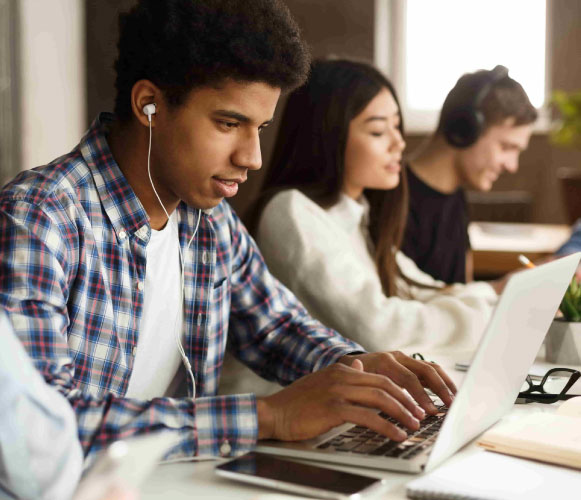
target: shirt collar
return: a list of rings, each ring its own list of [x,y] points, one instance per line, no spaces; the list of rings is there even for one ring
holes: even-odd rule
[[[101,113],[94,121],[80,143],[80,151],[93,176],[96,187],[102,204],[118,237],[123,240],[126,233],[132,234],[139,231],[137,236],[148,241],[150,232],[149,218],[143,206],[114,159],[108,145],[106,137],[108,126],[116,119],[112,113]]]
[[[369,222],[369,203],[363,195],[356,201],[343,193],[341,193],[338,202],[327,210],[328,214],[332,217],[345,229],[350,232],[362,226],[367,226]]]

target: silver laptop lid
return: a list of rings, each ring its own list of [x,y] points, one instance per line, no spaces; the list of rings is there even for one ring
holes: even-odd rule
[[[535,358],[581,257],[579,252],[532,269],[523,271],[512,276],[507,284],[479,345],[465,378],[449,411],[426,464],[426,470],[432,469],[501,418],[513,405],[527,373]]]

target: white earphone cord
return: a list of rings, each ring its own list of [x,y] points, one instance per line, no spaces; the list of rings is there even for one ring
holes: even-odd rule
[[[181,332],[177,331],[177,324],[179,315],[177,315],[174,322],[175,340],[183,363],[186,370],[190,377],[192,384],[192,399],[196,398],[196,389],[195,380],[190,363],[186,355],[181,342]],[[152,141],[152,132],[151,115],[148,113],[149,129],[149,141],[147,163],[147,170],[150,183],[156,197],[169,221],[170,217],[155,187],[151,176],[150,167],[150,161]],[[181,274],[180,279],[181,283],[180,291],[181,295],[180,299],[180,303],[183,309],[185,293],[185,269],[182,251],[179,241],[179,230],[178,232],[178,247],[181,269]],[[199,226],[201,215],[201,209],[198,209],[196,224],[194,231],[185,249],[189,249],[197,232]]]

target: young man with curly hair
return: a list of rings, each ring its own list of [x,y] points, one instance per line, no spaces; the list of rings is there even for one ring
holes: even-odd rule
[[[169,429],[180,439],[167,457],[240,454],[252,448],[260,437],[289,440],[313,437],[345,421],[360,423],[400,441],[406,435],[368,407],[381,409],[414,430],[425,413],[436,411],[421,384],[431,387],[448,404],[455,386],[438,366],[411,359],[398,352],[367,354],[362,348],[312,319],[292,294],[269,274],[256,246],[224,198],[233,196],[250,171],[261,168],[259,132],[271,123],[279,94],[304,82],[310,65],[308,51],[286,7],[279,0],[142,0],[128,13],[121,16],[115,114],[101,113],[75,149],[46,166],[24,172],[4,188],[0,196],[0,304],[6,308],[18,334],[45,378],[65,395],[76,412],[81,443],[87,456],[113,440],[160,429]],[[234,355],[259,374],[289,387],[268,397],[216,395],[227,338]],[[188,387],[188,395],[179,397],[180,381]]]
[[[408,173],[410,210],[401,250],[416,262],[418,267],[435,278],[448,283],[466,282],[473,280],[472,261],[468,231],[469,215],[464,190],[489,191],[496,180],[503,172],[515,173],[518,169],[520,153],[527,148],[537,114],[522,86],[510,77],[505,67],[499,65],[492,70],[482,70],[463,75],[445,98],[437,128],[425,147],[410,158]],[[503,280],[497,283],[502,288]]]

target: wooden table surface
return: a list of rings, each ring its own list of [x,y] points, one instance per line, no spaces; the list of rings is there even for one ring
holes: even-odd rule
[[[533,262],[551,255],[570,237],[570,226],[566,225],[519,223],[473,222],[469,226],[469,233],[474,259],[474,277],[490,277],[499,276],[516,269],[521,266],[518,260],[518,254],[524,254]]]

